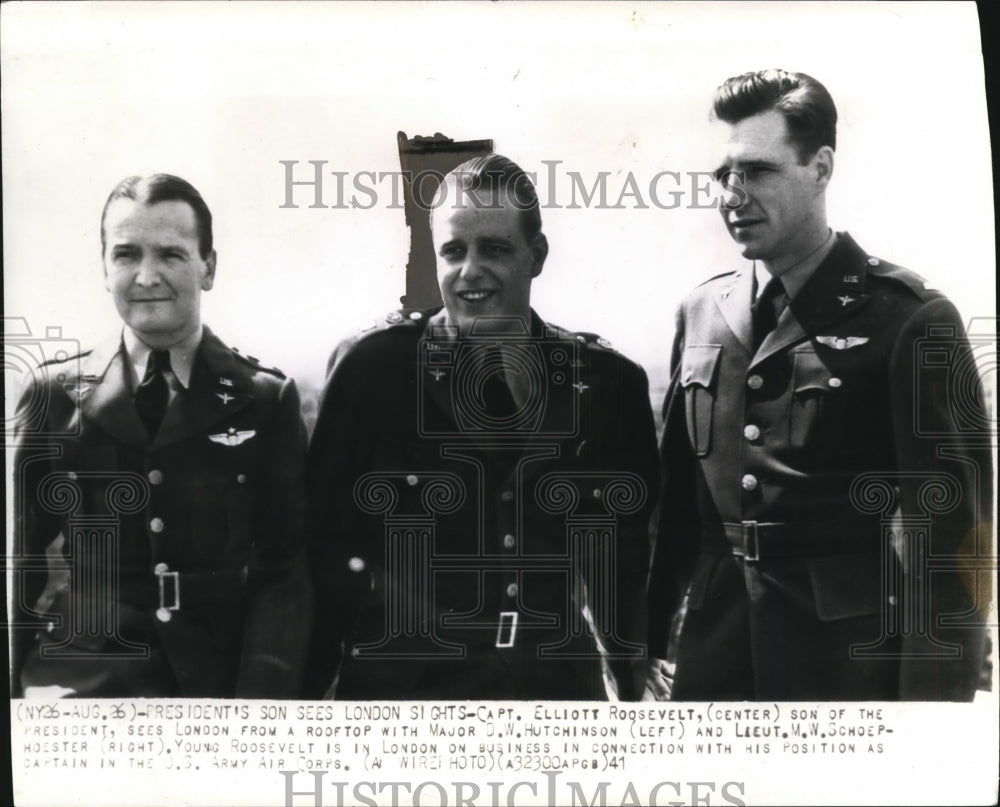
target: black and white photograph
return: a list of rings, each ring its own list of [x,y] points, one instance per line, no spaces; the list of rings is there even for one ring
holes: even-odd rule
[[[12,803],[19,805],[539,805],[990,804],[998,798],[995,214],[983,37],[976,3],[465,2],[41,2],[1,6],[6,541]]]

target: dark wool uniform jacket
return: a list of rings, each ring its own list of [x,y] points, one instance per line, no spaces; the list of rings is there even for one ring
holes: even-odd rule
[[[299,694],[311,609],[311,592],[304,564],[304,432],[295,382],[228,348],[206,328],[193,364],[188,389],[177,392],[154,439],[149,438],[135,410],[120,334],[95,350],[44,366],[21,400],[15,469],[14,617],[23,627],[14,631],[14,688],[57,685],[91,697],[290,697]],[[49,575],[44,553],[60,533],[69,579]],[[36,604],[50,580],[44,602]]]
[[[496,339],[458,339],[442,330],[443,313],[393,312],[366,332],[341,344],[333,354],[308,459],[309,488],[315,516],[311,562],[319,603],[307,693],[329,695],[341,658],[337,698],[486,698],[605,699],[605,666],[623,697],[638,697],[635,675],[644,659],[644,590],[650,551],[648,524],[659,483],[654,430],[645,372],[593,335],[570,333],[532,317],[531,333],[504,342],[531,383],[528,401],[505,416],[489,411],[488,386],[499,368],[484,353]]]
[[[751,349],[751,270],[721,275],[698,287],[680,307],[661,450],[665,489],[650,587],[650,654],[676,660],[674,699],[972,699],[981,660],[983,628],[976,600],[976,557],[989,555],[992,474],[981,386],[957,310],[910,271],[870,257],[843,233],[830,254],[802,288],[755,354]]]

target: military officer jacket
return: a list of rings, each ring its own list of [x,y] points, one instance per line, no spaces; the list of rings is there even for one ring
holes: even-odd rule
[[[21,400],[16,465],[15,588],[14,687],[61,687],[83,697],[290,697],[300,693],[312,598],[303,547],[305,435],[295,382],[228,348],[205,327],[186,390],[177,391],[154,438],[150,440],[135,409],[120,334],[94,350],[45,366]],[[50,571],[45,550],[61,535],[65,572]]]
[[[319,602],[307,692],[331,695],[341,658],[337,698],[475,698],[606,699],[605,673],[623,698],[637,696],[635,673],[644,659],[644,589],[650,550],[648,521],[658,487],[655,434],[644,371],[595,335],[573,333],[545,324],[533,313],[530,334],[504,340],[505,350],[529,381],[527,400],[501,412],[490,401],[500,364],[489,364],[495,339],[458,338],[446,328],[444,312],[396,311],[366,332],[341,344],[334,352],[307,463],[310,495],[315,513],[311,562]]]
[[[907,270],[869,256],[842,233],[832,251],[803,287],[755,353],[752,349],[752,269],[721,275],[698,287],[680,307],[661,449],[665,489],[650,586],[650,653],[676,661],[675,699],[971,699],[981,658],[982,624],[975,602],[977,551],[989,555],[991,468],[979,380],[959,315],[950,302]]]

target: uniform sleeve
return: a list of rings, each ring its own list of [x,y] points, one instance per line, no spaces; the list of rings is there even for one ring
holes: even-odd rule
[[[316,594],[315,616],[307,668],[305,693],[308,698],[319,698],[330,695],[362,600],[371,587],[370,570],[350,567],[350,558],[367,554],[355,544],[367,532],[356,520],[357,509],[350,505],[355,482],[366,467],[363,451],[367,442],[362,436],[367,422],[363,412],[365,373],[354,371],[358,362],[348,354],[349,348],[342,344],[331,357],[327,382],[320,401],[317,421],[308,452],[307,475],[310,509],[309,563]]]
[[[650,552],[650,520],[660,487],[655,428],[650,404],[648,382],[645,372],[637,366],[629,364],[628,371],[623,377],[617,414],[612,415],[611,425],[617,450],[611,455],[607,470],[622,471],[638,475],[644,487],[642,504],[636,511],[621,517],[616,556],[616,601],[609,614],[614,617],[614,624],[605,626],[603,633],[613,629],[615,635],[632,645],[644,645],[646,633],[645,583],[648,576]],[[619,699],[634,700],[641,696],[645,659],[611,659],[610,666],[617,684]]]
[[[983,615],[989,600],[988,585],[979,586],[973,558],[991,555],[992,488],[991,433],[980,380],[972,352],[956,308],[941,297],[921,306],[902,328],[890,362],[893,432],[899,475],[901,516],[926,524],[929,516],[929,553],[920,552],[914,533],[904,532],[905,543],[898,546],[905,582],[903,591],[911,600],[901,602],[900,612],[915,615],[917,630],[904,631],[900,672],[900,698],[906,700],[971,700],[975,693],[985,638]],[[957,658],[942,657],[955,650]]]
[[[21,697],[20,674],[34,640],[36,616],[33,610],[48,581],[46,549],[60,534],[59,518],[43,508],[39,494],[42,481],[52,469],[51,461],[60,449],[51,439],[51,422],[48,418],[40,424],[30,423],[30,416],[36,411],[38,402],[51,409],[50,390],[36,378],[21,397],[15,416],[15,447],[13,467],[14,521],[11,549],[12,591],[10,616],[11,664],[11,693],[13,697]]]
[[[671,355],[671,379],[664,403],[664,429],[660,444],[661,490],[659,510],[655,522],[655,544],[648,588],[649,627],[648,642],[650,657],[666,659],[671,626],[696,557],[700,534],[695,491],[696,463],[688,438],[683,401],[684,389],[678,384],[684,343],[683,307],[677,309],[676,328]]]
[[[306,507],[304,482],[305,430],[301,417],[299,397],[294,381],[288,379],[282,383],[268,431],[269,447],[265,483],[258,488],[268,499],[259,511],[265,515],[257,526],[247,576],[247,607],[241,668],[237,688],[237,697],[298,697],[300,693],[311,622],[312,595],[305,554]]]

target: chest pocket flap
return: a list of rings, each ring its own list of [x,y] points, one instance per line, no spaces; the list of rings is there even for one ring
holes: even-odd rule
[[[680,378],[681,384],[685,392],[686,418],[690,442],[697,456],[705,456],[711,451],[712,423],[719,358],[722,350],[722,345],[692,345],[684,348]]]

